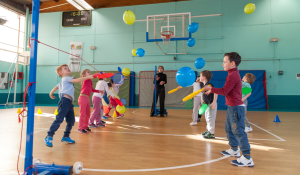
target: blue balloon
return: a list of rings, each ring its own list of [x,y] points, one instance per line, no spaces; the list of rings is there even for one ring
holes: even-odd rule
[[[202,58],[197,58],[195,62],[195,67],[198,69],[202,69],[205,65],[205,60]]]
[[[187,42],[187,44],[189,47],[193,47],[195,45],[196,41],[194,38],[190,38]]]
[[[179,69],[176,74],[176,80],[179,85],[183,87],[188,87],[192,85],[196,79],[196,75],[193,69],[192,69],[188,67],[183,67]]]
[[[140,48],[139,47],[136,51],[136,55],[139,57],[143,57],[145,54],[145,53],[144,49]]]
[[[194,33],[198,30],[199,26],[199,24],[195,22],[191,23],[188,27],[188,30],[190,33]]]

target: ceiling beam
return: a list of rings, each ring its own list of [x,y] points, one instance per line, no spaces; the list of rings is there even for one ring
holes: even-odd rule
[[[26,13],[26,9],[24,5],[14,2],[10,0],[0,0],[0,3],[1,5],[6,7],[14,11],[23,15],[27,14]]]

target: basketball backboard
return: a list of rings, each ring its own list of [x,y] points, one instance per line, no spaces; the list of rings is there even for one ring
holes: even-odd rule
[[[173,33],[172,38],[171,36],[170,41],[183,40],[187,40],[191,38],[191,33],[189,33],[187,29],[189,27],[187,26],[191,24],[191,15],[190,11],[185,13],[161,14],[162,15],[148,15],[147,18],[147,24],[146,41],[149,42],[156,42],[163,41],[161,34],[162,32],[169,31]]]

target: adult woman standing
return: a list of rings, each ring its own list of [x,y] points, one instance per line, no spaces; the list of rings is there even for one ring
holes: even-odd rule
[[[156,103],[155,100],[155,91],[154,89],[153,101],[151,110],[150,115],[150,117],[153,117],[155,112],[154,109],[154,105],[156,105],[158,98],[159,95],[160,103],[160,117],[164,117],[164,109],[165,93],[165,89],[164,84],[168,83],[167,82],[167,78],[166,74],[163,73],[164,69],[163,65],[158,67],[158,72],[156,78],[157,79],[153,81],[154,85],[156,80],[157,81],[157,85],[156,90],[157,90],[156,99]]]

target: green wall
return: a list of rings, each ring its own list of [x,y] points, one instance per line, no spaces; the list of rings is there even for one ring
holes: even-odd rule
[[[300,73],[300,56],[299,52],[300,44],[300,12],[298,8],[300,4],[300,0],[250,0],[256,4],[256,10],[253,14],[247,15],[243,12],[244,6],[250,2],[242,0],[197,0],[191,1],[110,8],[95,9],[92,13],[92,25],[85,27],[62,27],[62,12],[40,14],[39,37],[40,41],[69,52],[69,41],[83,41],[83,58],[99,70],[110,71],[116,71],[118,66],[128,68],[138,75],[140,71],[153,71],[155,65],[163,65],[166,70],[177,70],[184,65],[195,69],[193,61],[200,56],[206,60],[205,70],[222,70],[222,61],[224,52],[238,51],[244,60],[238,68],[243,70],[256,69],[267,70],[267,89],[270,100],[278,99],[282,97],[289,98],[293,102],[300,102],[299,81],[296,80],[296,73]],[[177,60],[173,59],[174,55],[163,56],[155,44],[145,42],[146,22],[137,22],[130,26],[123,23],[122,16],[125,10],[130,10],[134,12],[137,19],[146,19],[146,15],[186,12],[191,12],[192,16],[223,13],[223,16],[199,18],[192,18],[192,22],[199,22],[200,28],[193,36],[197,40],[195,46],[187,49],[188,55],[177,55]],[[60,80],[55,71],[57,66],[68,62],[68,55],[40,44],[38,48],[37,89],[38,96],[47,94]],[[141,58],[132,56],[130,51],[134,48],[144,48],[146,55]],[[274,37],[279,38],[279,42],[273,43],[268,40]],[[137,78],[135,94],[139,93],[139,84]],[[283,75],[278,75],[279,68],[284,71]],[[96,46],[96,50],[90,50],[89,46]],[[88,68],[93,69],[83,64],[82,69]],[[178,47],[181,42],[177,41]]]

